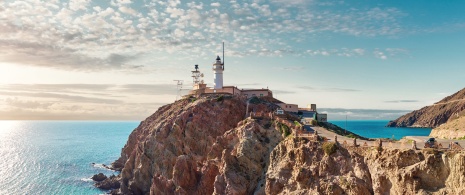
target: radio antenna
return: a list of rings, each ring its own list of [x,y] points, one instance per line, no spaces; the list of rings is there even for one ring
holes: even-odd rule
[[[224,55],[224,41],[223,43],[223,61],[222,66],[223,64],[222,68],[224,71],[224,60],[225,62]]]

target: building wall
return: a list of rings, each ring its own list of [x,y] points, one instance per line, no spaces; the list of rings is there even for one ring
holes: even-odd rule
[[[241,94],[244,96],[249,97],[255,96],[259,97],[270,96],[272,97],[272,92],[270,90],[266,89],[259,89],[255,90],[254,89],[250,90],[241,90]]]
[[[284,110],[288,112],[298,113],[296,112],[300,111],[298,109],[298,105],[296,104],[291,104],[281,103],[276,104],[278,105]]]
[[[205,93],[229,93],[235,95],[239,95],[237,96],[241,95],[241,91],[236,87],[232,86],[227,86],[220,89],[206,88],[204,92]]]

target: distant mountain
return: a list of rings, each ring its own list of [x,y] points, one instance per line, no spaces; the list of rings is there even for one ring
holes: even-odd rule
[[[465,88],[452,95],[447,97],[436,103],[432,105],[424,107],[402,116],[395,120],[390,122],[385,126],[390,127],[418,127],[433,128],[437,127],[442,124],[452,120],[456,119],[465,114]]]

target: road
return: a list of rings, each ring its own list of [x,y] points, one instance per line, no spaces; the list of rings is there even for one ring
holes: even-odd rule
[[[417,144],[417,148],[420,149],[424,147],[425,140],[431,137],[425,136],[406,136],[401,141],[389,142],[391,143],[384,142],[383,147],[395,148],[400,149],[412,149],[412,143],[407,140],[415,140]],[[328,138],[329,141],[334,141],[334,137],[337,136],[338,142],[342,144],[345,140],[348,145],[352,145],[353,141],[353,138],[349,138],[344,136],[339,135],[324,128],[320,127],[305,125],[304,127],[307,132],[314,133],[315,129],[318,133],[318,135]],[[443,148],[448,148],[450,141],[457,142],[462,146],[465,146],[465,140],[457,140],[439,139],[435,139],[442,144]],[[357,140],[357,144],[361,146],[366,142],[368,146],[376,146],[376,141]]]

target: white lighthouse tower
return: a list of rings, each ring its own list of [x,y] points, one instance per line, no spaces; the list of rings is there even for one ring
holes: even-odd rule
[[[214,89],[222,89],[223,87],[223,79],[224,63],[223,65],[219,56],[217,56],[215,65],[214,63],[213,65],[214,79]]]
[[[223,80],[224,62],[224,41],[223,43],[223,62],[222,62],[220,57],[218,56],[217,55],[216,61],[213,65],[214,79],[214,87],[212,87],[216,90],[217,89],[222,89],[223,87]]]

